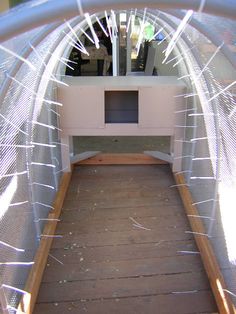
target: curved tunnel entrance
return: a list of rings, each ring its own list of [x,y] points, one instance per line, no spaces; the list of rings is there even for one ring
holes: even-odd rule
[[[168,5],[159,0],[156,4],[150,3],[131,9],[132,4],[119,5],[88,2],[82,5],[79,1],[50,1],[32,1],[1,16],[0,23],[3,27],[0,32],[1,76],[0,138],[1,162],[1,213],[0,229],[2,249],[0,271],[2,275],[2,304],[10,309],[17,307],[24,291],[26,280],[33,266],[37,249],[42,241],[44,229],[49,221],[60,179],[64,173],[70,170],[70,163],[78,158],[71,141],[73,136],[134,136],[166,136],[170,139],[168,151],[144,149],[150,158],[160,158],[171,163],[173,171],[183,175],[186,183],[179,183],[187,186],[193,197],[193,204],[197,207],[200,220],[205,229],[205,236],[212,245],[226,284],[223,294],[235,301],[235,264],[236,254],[234,242],[235,234],[234,229],[235,154],[235,41],[235,22],[232,18],[235,7],[229,0],[221,12],[216,3],[214,8],[208,3],[199,12],[200,2],[188,7],[178,0]],[[123,106],[124,92],[132,92],[129,103],[131,107]],[[81,65],[75,77],[69,70],[77,62]],[[100,43],[100,34],[109,42],[109,47]],[[79,52],[79,60],[72,59],[72,50]],[[86,8],[90,14],[80,15]],[[107,96],[110,100],[111,105],[106,102]],[[19,21],[18,29],[14,22]]]

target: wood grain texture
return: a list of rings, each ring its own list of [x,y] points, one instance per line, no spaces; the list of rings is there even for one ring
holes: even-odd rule
[[[185,207],[186,213],[189,217],[189,221],[193,232],[195,232],[195,240],[201,255],[202,260],[207,274],[209,279],[210,284],[215,297],[218,308],[220,313],[225,314],[232,314],[236,313],[236,310],[229,296],[225,291],[226,287],[225,283],[212,247],[210,242],[207,236],[205,236],[206,232],[203,224],[201,219],[199,218],[199,214],[196,206],[192,205],[194,203],[188,187],[186,186],[184,176],[181,174],[176,174],[175,178],[182,199]],[[194,217],[189,216],[189,215],[193,215]]]
[[[45,302],[72,301],[77,299],[94,300],[100,299],[123,298],[155,295],[179,293],[189,291],[189,294],[209,289],[209,284],[204,273],[185,273],[183,274],[173,274],[169,276],[164,274],[163,275],[146,277],[142,276],[135,278],[125,278],[99,279],[92,281],[89,280],[85,281],[57,282],[43,283],[41,287],[41,291],[39,295],[38,302],[45,303]]]
[[[116,298],[96,300],[89,300],[81,299],[77,301],[60,302],[50,303],[41,303],[36,306],[35,314],[40,314],[44,313],[51,314],[59,314],[57,313],[70,314],[86,313],[93,314],[105,313],[120,314],[124,313],[131,314],[158,313],[167,314],[171,313],[180,314],[194,314],[198,313],[211,314],[218,314],[211,311],[215,303],[210,291],[198,291],[200,292],[186,295],[187,294],[175,294],[144,296],[129,298]],[[191,304],[192,311],[189,311],[189,304]]]
[[[36,314],[51,313],[115,313],[119,314],[128,313],[170,313],[214,313],[216,308],[207,277],[204,271],[199,253],[193,239],[193,235],[184,232],[190,229],[189,223],[184,211],[177,189],[173,187],[174,181],[169,165],[156,165],[100,166],[80,166],[75,168],[65,201],[56,232],[64,237],[54,239],[42,281],[35,311]]]
[[[95,157],[84,160],[76,164],[85,165],[135,165],[144,164],[148,165],[157,164],[167,164],[167,162],[144,154],[131,154],[126,153],[122,154],[99,154]]]
[[[71,173],[64,173],[61,179],[59,189],[57,193],[54,201],[52,205],[53,209],[48,216],[49,221],[47,223],[43,231],[43,237],[42,237],[37,251],[34,259],[34,263],[29,274],[24,290],[29,293],[30,297],[30,302],[26,302],[25,298],[27,295],[23,296],[18,308],[19,313],[24,312],[22,313],[30,314],[33,312],[34,306],[36,301],[44,270],[47,262],[48,254],[50,250],[53,239],[52,237],[55,233],[57,223],[57,219],[59,218],[66,193],[71,177]]]

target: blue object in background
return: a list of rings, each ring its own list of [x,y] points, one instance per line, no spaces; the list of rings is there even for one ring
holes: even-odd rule
[[[165,36],[164,37],[163,33],[159,33],[155,38],[158,42],[159,41],[163,40]]]

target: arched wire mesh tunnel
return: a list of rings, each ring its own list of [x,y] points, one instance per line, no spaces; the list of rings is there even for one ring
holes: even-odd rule
[[[157,136],[166,135],[172,139],[168,156],[173,170],[184,176],[185,184],[191,193],[206,232],[203,236],[207,238],[212,246],[226,285],[224,292],[236,306],[236,227],[235,197],[236,185],[236,109],[235,105],[236,61],[236,3],[232,1],[188,1],[184,0],[160,1],[125,1],[35,0],[16,7],[0,16],[0,100],[0,248],[0,279],[2,312],[15,313],[21,299],[28,276],[34,264],[36,252],[44,236],[43,231],[49,219],[62,175],[70,170],[70,136],[82,135],[91,136]],[[166,117],[168,127],[159,128],[158,124],[165,104],[161,103],[159,116],[141,120],[143,124],[135,128],[139,121],[133,120],[130,129],[109,128],[104,120],[104,112],[101,113],[101,121],[95,122],[100,113],[88,105],[91,94],[82,93],[80,97],[71,99],[81,107],[79,124],[90,123],[88,117],[94,117],[90,127],[69,126],[64,117],[67,113],[67,100],[75,87],[82,90],[91,83],[93,87],[92,92],[98,93],[111,83],[111,91],[116,90],[113,84],[123,80],[134,86],[137,79],[141,87],[153,85],[154,103],[158,102],[158,92],[169,94],[157,85],[163,83],[167,77],[175,94],[170,96],[174,101],[170,117]],[[112,50],[100,64],[95,62],[95,76],[100,67],[99,79],[86,72],[87,63],[82,64],[76,78],[65,72],[76,64],[89,59],[85,44],[100,51],[98,33],[102,33],[109,41]],[[151,46],[155,51],[155,58],[149,76],[135,76],[136,71],[144,71],[148,64],[147,49]],[[79,62],[71,60],[72,49],[79,51]],[[178,88],[182,84],[182,94]],[[130,95],[132,102],[136,96]]]

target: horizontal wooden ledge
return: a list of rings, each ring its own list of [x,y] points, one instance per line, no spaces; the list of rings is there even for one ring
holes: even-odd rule
[[[79,162],[74,164],[77,165],[149,165],[164,164],[168,164],[168,162],[140,153],[140,154],[127,153],[123,153],[111,154],[106,153],[102,154],[102,153],[95,156]]]

